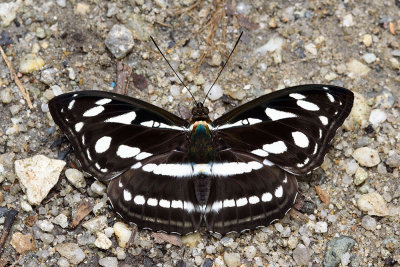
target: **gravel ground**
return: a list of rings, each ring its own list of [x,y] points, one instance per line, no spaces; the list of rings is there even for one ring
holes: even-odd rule
[[[399,129],[400,71],[400,4],[398,0],[368,1],[306,1],[300,4],[293,1],[231,1],[157,0],[104,1],[96,0],[19,0],[8,2],[0,2],[1,44],[34,105],[31,110],[16,85],[5,62],[0,59],[0,151],[6,150],[0,156],[0,232],[6,232],[11,209],[18,211],[4,246],[0,266],[285,266],[398,266],[400,261],[400,133]],[[148,38],[149,32],[153,35],[175,68],[180,71],[197,99],[204,98],[204,89],[215,79],[218,68],[226,58],[241,30],[245,32],[234,55],[206,103],[213,119],[240,104],[274,90],[305,83],[322,83],[338,85],[351,89],[356,95],[354,109],[335,139],[323,165],[300,183],[300,191],[305,200],[298,210],[293,210],[283,219],[265,228],[239,235],[215,236],[204,233],[181,237],[154,234],[141,230],[129,241],[132,226],[126,225],[110,210],[105,193],[105,185],[81,174],[72,154],[62,161],[69,146],[50,147],[62,135],[49,115],[47,103],[54,95],[75,90],[92,89],[110,91],[115,90],[117,57],[134,70],[127,94],[152,103],[185,118],[189,117],[192,101],[188,93],[179,84]]]

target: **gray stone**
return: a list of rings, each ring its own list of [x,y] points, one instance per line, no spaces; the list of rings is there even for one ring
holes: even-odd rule
[[[225,252],[224,255],[224,260],[225,264],[229,267],[239,267],[241,259],[240,258],[240,254],[238,253],[229,253]]]
[[[93,218],[83,223],[82,226],[93,233],[100,231],[107,227],[108,225],[106,216],[99,216],[94,218]]]
[[[376,224],[377,226],[376,220],[372,217],[368,215],[366,215],[362,218],[361,225],[367,230],[374,231],[376,228]]]
[[[330,241],[327,244],[326,250],[324,255],[323,266],[326,267],[335,267],[339,266],[342,257],[346,252],[350,253],[355,244],[355,240],[350,237],[346,236],[339,236],[341,237],[334,238]]]
[[[83,188],[86,186],[86,182],[84,178],[83,173],[76,169],[74,169],[70,168],[65,171],[65,175],[68,181],[72,184],[77,188]]]
[[[104,258],[100,260],[99,259],[99,264],[100,266],[109,267],[118,267],[118,259],[115,257],[106,257]]]
[[[115,24],[112,28],[108,34],[108,35],[105,41],[105,44],[112,54],[118,59],[120,59],[126,56],[132,49],[134,45],[134,42],[132,34],[130,30],[124,26],[123,25],[119,25]]]
[[[85,253],[84,252],[77,244],[73,243],[61,243],[63,244],[59,244],[55,247],[57,252],[62,256],[66,258],[70,263],[74,264],[78,264],[83,261],[85,257]]]
[[[297,264],[298,265],[308,265],[308,264],[310,261],[311,254],[308,248],[302,244],[298,244],[298,245],[294,251],[293,252],[293,258]]]

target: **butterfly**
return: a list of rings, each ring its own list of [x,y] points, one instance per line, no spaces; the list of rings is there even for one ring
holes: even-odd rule
[[[224,234],[232,231],[237,232],[268,225],[286,214],[294,204],[298,190],[296,176],[307,174],[322,163],[335,133],[349,114],[353,105],[354,96],[350,90],[332,85],[309,84],[297,86],[272,92],[242,105],[211,122],[208,109],[200,102],[193,107],[191,120],[186,120],[151,104],[123,95],[100,91],[79,91],[58,95],[49,102],[50,112],[55,122],[70,141],[83,170],[101,181],[110,180],[107,193],[113,208],[124,220],[134,223],[141,228],[172,233],[187,234],[204,228],[209,231]]]

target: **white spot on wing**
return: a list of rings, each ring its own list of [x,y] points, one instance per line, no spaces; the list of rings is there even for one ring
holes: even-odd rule
[[[296,132],[292,132],[292,136],[294,141],[297,146],[304,148],[308,147],[309,143],[309,139],[308,138],[304,133],[297,131]]]
[[[68,110],[71,110],[73,107],[75,103],[75,100],[73,100],[69,103],[68,108]]]
[[[89,149],[87,149],[86,152],[87,156],[90,161],[92,161],[92,160]]]
[[[287,183],[288,179],[287,181],[287,176],[285,172],[285,177],[283,181],[281,182],[286,183]]]
[[[195,207],[194,207],[193,203],[185,201],[183,203],[183,209],[187,211],[189,213],[193,213],[191,212],[195,211]]]
[[[137,169],[141,167],[142,166],[141,162],[138,162],[132,166],[131,165],[131,169]]]
[[[118,185],[120,188],[123,187],[123,182],[122,184],[121,179],[118,183]]]
[[[218,129],[224,129],[229,128],[242,126],[247,125],[251,125],[256,124],[262,122],[262,120],[255,118],[250,118],[246,119],[240,120],[239,121],[229,124],[225,124],[218,127]],[[211,126],[210,129],[212,129]]]
[[[125,201],[131,201],[132,197],[131,193],[126,189],[124,189],[123,192],[123,196]],[[136,200],[136,197],[135,198]]]
[[[280,154],[288,150],[284,142],[282,141],[278,141],[270,144],[265,144],[263,147],[264,150],[270,153],[276,154]]]
[[[266,159],[264,159],[263,164],[267,166],[274,166],[275,164],[270,161]]]
[[[125,145],[120,145],[116,153],[120,158],[130,158],[135,156],[140,153],[140,149],[136,147],[132,147]]]
[[[211,211],[212,210],[217,213],[222,209],[222,201],[217,201],[213,203],[211,207]]]
[[[137,160],[142,160],[148,157],[152,156],[152,154],[150,154],[152,153],[142,152],[138,154],[135,158]]]
[[[280,186],[277,188],[276,189],[274,193],[275,197],[279,198],[283,196],[283,188],[284,187]]]
[[[262,120],[254,118],[248,118],[248,120],[247,120],[251,126],[252,125],[255,124],[263,122],[262,121]]]
[[[247,205],[248,201],[247,202],[247,198],[243,197],[244,198],[237,199],[236,202],[237,207],[239,207]]]
[[[289,118],[291,118],[298,117],[294,114],[289,112],[281,111],[274,109],[270,108],[266,108],[265,112],[268,117],[269,117],[274,121]]]
[[[319,116],[319,118],[321,122],[323,125],[327,125],[328,123],[328,118],[325,116]]]
[[[152,127],[154,122],[153,120],[149,120],[151,121],[146,121],[139,124],[146,127]]]
[[[319,129],[319,137],[321,140],[322,136],[322,129]]]
[[[170,208],[171,203],[170,202],[170,201],[163,199],[162,198],[159,202],[159,205],[164,208]]]
[[[323,90],[329,90],[329,88],[325,86],[321,88],[325,89]]]
[[[76,123],[75,126],[75,131],[78,132],[81,130],[84,124],[83,122],[78,122],[80,123]]]
[[[91,117],[96,116],[102,112],[104,111],[104,107],[102,106],[98,106],[94,107],[90,109],[85,112],[84,111],[83,117]]]
[[[107,136],[104,136],[97,141],[95,145],[95,149],[96,153],[102,153],[108,150],[110,146],[111,140],[112,140],[111,137]]]
[[[289,96],[295,99],[300,100],[306,98],[304,95],[297,93],[291,93],[293,94],[289,94]]]
[[[96,105],[104,105],[112,101],[111,99],[103,98],[105,99],[101,99],[95,102]]]
[[[256,149],[256,150],[251,151],[251,153],[262,157],[265,157],[269,155],[268,152],[267,152],[264,150],[260,149]]]
[[[183,209],[183,202],[180,200],[172,200],[171,204],[171,208],[178,208]]]
[[[302,100],[298,100],[297,103],[297,105],[306,110],[313,111],[318,111],[319,109],[319,108],[316,104],[306,101]]]
[[[311,154],[316,154],[317,153],[318,145],[316,142],[313,153]]]
[[[271,201],[273,197],[271,193],[267,192],[263,194],[261,199],[263,202],[267,202]]]
[[[144,196],[140,195],[136,195],[134,199],[135,204],[140,205],[141,205],[145,204],[145,200]],[[127,192],[129,191],[125,190],[124,190],[124,195],[126,191]]]
[[[157,206],[158,202],[157,199],[153,198],[148,198],[147,203],[149,206]]]
[[[118,123],[123,124],[130,125],[133,120],[135,120],[136,117],[136,113],[133,111],[114,117],[109,118],[104,122],[114,123]],[[100,105],[99,107],[101,107]]]
[[[250,198],[249,196],[249,203],[252,204],[256,204],[260,202],[260,201],[259,197],[255,196],[251,196]]]
[[[326,93],[327,96],[331,103],[332,101],[332,104],[335,100],[335,99],[330,93]]]
[[[235,207],[235,203],[234,199],[227,199],[223,201],[223,206],[227,208],[231,207]]]

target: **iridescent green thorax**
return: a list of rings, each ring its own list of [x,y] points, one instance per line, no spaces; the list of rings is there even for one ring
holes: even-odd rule
[[[193,124],[190,136],[191,143],[190,148],[190,157],[192,161],[200,163],[206,163],[210,162],[213,158],[213,154],[212,137],[208,123],[204,121],[197,121]]]

